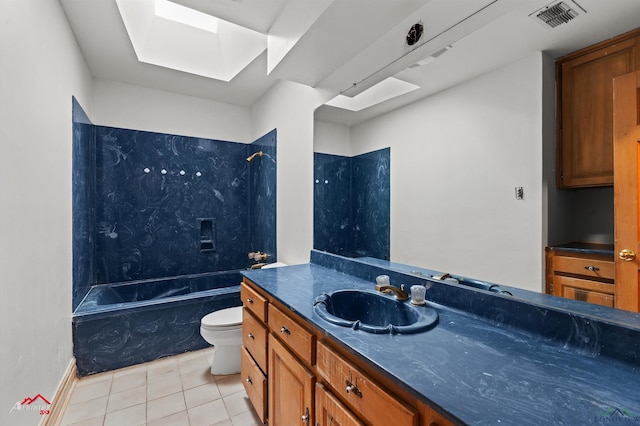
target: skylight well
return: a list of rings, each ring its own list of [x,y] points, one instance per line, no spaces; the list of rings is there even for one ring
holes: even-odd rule
[[[184,6],[165,0],[115,0],[137,58],[141,62],[227,82],[234,78],[267,48],[267,36],[261,33]]]
[[[155,10],[155,16],[174,21],[186,25],[216,34],[218,31],[219,19],[215,17],[175,3],[167,0],[155,0],[154,6]]]

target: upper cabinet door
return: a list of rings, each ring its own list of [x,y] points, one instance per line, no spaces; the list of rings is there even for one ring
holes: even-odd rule
[[[557,61],[558,114],[557,119],[557,185],[561,188],[569,188],[607,186],[613,185],[613,78],[640,69],[640,29],[638,29],[563,57]]]

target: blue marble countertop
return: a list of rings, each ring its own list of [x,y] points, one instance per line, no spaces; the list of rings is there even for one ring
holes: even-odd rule
[[[581,425],[595,423],[640,422],[640,316],[628,313],[626,325],[529,303],[513,297],[436,281],[427,293],[428,304],[439,312],[439,324],[431,330],[413,335],[376,335],[331,324],[319,317],[313,310],[313,301],[320,293],[343,289],[373,289],[375,275],[387,272],[393,285],[421,283],[425,279],[332,255],[312,252],[312,263],[271,269],[243,271],[243,275],[311,324],[423,401],[442,410],[456,423],[478,425]]]
[[[591,254],[614,255],[614,245],[612,244],[595,243],[577,242],[570,242],[568,243],[559,244],[548,247],[550,250],[563,251],[574,252],[578,253]]]

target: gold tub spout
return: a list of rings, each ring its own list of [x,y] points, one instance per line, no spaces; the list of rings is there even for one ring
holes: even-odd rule
[[[397,300],[407,300],[409,297],[408,293],[405,291],[392,285],[376,285],[375,287],[376,291],[383,292],[381,293],[387,294],[391,292],[395,294]]]
[[[255,263],[257,264],[251,265],[250,269],[261,269],[262,267],[266,265],[266,263]]]

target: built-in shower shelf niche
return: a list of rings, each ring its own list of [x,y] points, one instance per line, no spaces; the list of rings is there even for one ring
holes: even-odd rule
[[[211,252],[216,251],[215,232],[215,218],[196,218],[196,228],[199,233],[199,252]]]

